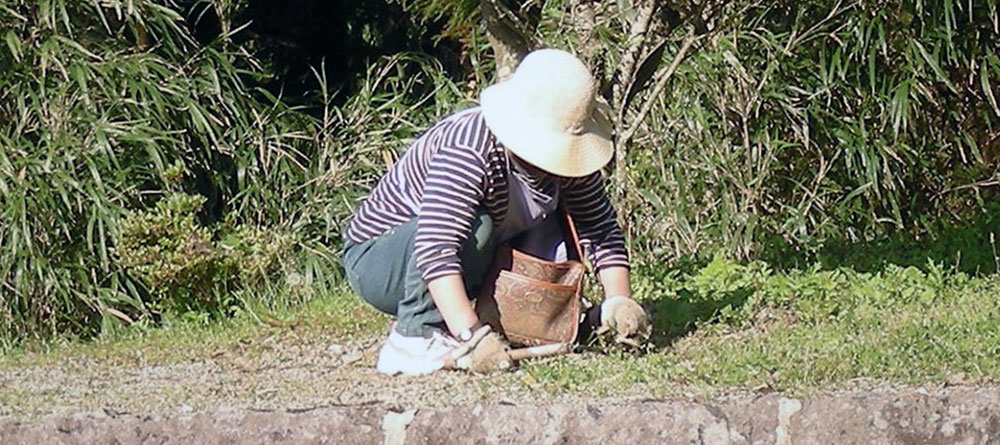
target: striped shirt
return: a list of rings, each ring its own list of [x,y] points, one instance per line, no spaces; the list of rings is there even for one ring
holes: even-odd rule
[[[377,185],[360,207],[348,226],[347,239],[355,243],[361,243],[379,236],[397,226],[417,218],[414,252],[416,263],[425,282],[462,272],[459,256],[461,247],[470,234],[477,212],[484,211],[492,218],[495,227],[502,225],[507,213],[507,178],[509,165],[504,147],[487,128],[479,108],[475,107],[449,116],[421,135]],[[601,173],[597,172],[588,176],[577,178],[556,177],[566,207],[576,224],[581,243],[596,270],[612,266],[629,267],[627,249],[614,210],[604,193]]]

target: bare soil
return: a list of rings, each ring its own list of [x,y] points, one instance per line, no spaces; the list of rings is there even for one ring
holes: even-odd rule
[[[568,402],[591,399],[588,395],[543,387],[522,371],[485,376],[454,372],[442,372],[420,377],[388,377],[375,372],[374,365],[381,338],[348,340],[312,335],[302,337],[285,333],[242,343],[199,359],[172,363],[151,363],[141,354],[108,360],[91,357],[69,357],[50,364],[0,368],[0,421],[30,420],[49,415],[69,415],[82,412],[132,413],[146,415],[177,415],[219,408],[261,410],[301,410],[330,406],[445,407],[483,402],[521,404]],[[616,389],[614,397],[604,398],[606,402],[625,402],[647,398],[649,393],[642,387]],[[567,360],[584,362],[593,358],[591,354],[574,354]]]
[[[373,370],[380,338],[347,341],[326,335],[296,335],[294,330],[243,342],[195,360],[153,363],[142,354],[104,359],[76,356],[41,365],[8,366],[0,370],[0,444],[65,443],[69,444],[306,443],[326,444],[481,443],[560,443],[773,444],[851,443],[923,444],[996,443],[1000,440],[1000,392],[997,388],[941,385],[913,388],[880,386],[876,383],[854,382],[828,393],[799,398],[780,393],[706,394],[695,388],[677,388],[670,399],[654,399],[643,385],[614,389],[611,396],[552,389],[534,381],[525,370],[485,377],[449,371],[416,378],[388,378]],[[575,354],[566,359],[585,365],[595,354]]]

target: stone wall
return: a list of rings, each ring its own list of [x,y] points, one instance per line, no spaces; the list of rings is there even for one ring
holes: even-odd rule
[[[689,401],[643,401],[625,405],[579,404],[524,405],[490,404],[446,408],[410,409],[378,405],[326,407],[295,411],[218,410],[172,417],[142,416],[133,414],[89,413],[66,417],[51,417],[29,422],[9,421],[0,425],[0,444],[153,444],[226,443],[253,444],[280,443],[353,444],[381,444],[386,445],[430,443],[485,444],[516,443],[547,444],[620,444],[631,443],[737,445],[839,444],[1000,444],[1000,388],[944,388],[933,391],[918,389],[833,394],[810,399],[795,399],[776,394],[738,398],[716,403],[700,403]]]

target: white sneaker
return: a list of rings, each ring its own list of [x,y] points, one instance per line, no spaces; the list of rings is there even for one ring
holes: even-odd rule
[[[428,374],[440,369],[445,365],[445,361],[451,356],[453,351],[461,346],[457,340],[439,332],[435,332],[430,338],[420,337],[410,337],[401,335],[394,328],[380,350],[376,368],[381,373],[391,375],[401,374],[411,376]]]

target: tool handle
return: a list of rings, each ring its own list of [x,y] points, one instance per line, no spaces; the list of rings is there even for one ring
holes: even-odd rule
[[[533,358],[545,357],[565,354],[570,351],[570,344],[566,343],[558,343],[552,344],[513,349],[508,352],[512,360],[517,361]]]

